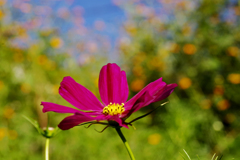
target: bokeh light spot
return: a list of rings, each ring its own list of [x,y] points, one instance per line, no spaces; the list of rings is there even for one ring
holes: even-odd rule
[[[194,54],[197,50],[196,46],[192,44],[185,44],[183,47],[183,52],[186,54],[190,55]]]
[[[152,145],[156,145],[159,144],[160,140],[161,142],[161,135],[157,133],[149,135],[148,139],[148,143]]]
[[[229,74],[227,78],[228,78],[229,81],[233,84],[240,84],[240,74],[236,73],[231,73],[233,74]]]
[[[180,82],[178,83],[180,88],[183,89],[188,89],[192,84],[192,83],[191,79],[190,79],[186,77],[182,78],[178,81]]]

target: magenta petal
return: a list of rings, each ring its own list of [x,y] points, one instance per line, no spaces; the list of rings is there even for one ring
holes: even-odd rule
[[[80,111],[78,110],[64,106],[48,102],[42,102],[41,105],[43,105],[43,109],[42,110],[44,113],[47,112],[51,111],[59,113],[75,113]]]
[[[92,121],[96,119],[95,117],[91,117],[83,114],[74,114],[76,115],[69,116],[62,120],[58,126],[59,128],[63,130],[67,130],[84,122],[87,122]]]
[[[138,98],[132,106],[132,107],[127,109],[123,116],[126,117],[130,116],[133,112],[135,112],[140,109],[150,104],[155,102],[160,101],[166,98],[171,94],[175,87],[177,87],[177,84],[161,85],[158,80],[148,84],[150,85],[151,83],[153,86],[152,86],[148,88],[153,90],[145,90],[145,92],[139,97]],[[126,102],[127,107],[129,107],[131,106],[127,103]],[[154,85],[152,84],[154,83],[159,83],[158,85],[156,84]],[[146,87],[143,89],[144,90]],[[152,88],[153,87],[155,88]]]
[[[155,95],[155,98],[153,102],[161,101],[162,100],[166,98],[173,92],[174,88],[178,86],[177,84],[170,84],[166,86],[163,92],[159,93]]]
[[[68,76],[69,77],[64,77],[64,78],[61,83],[61,85],[59,89],[59,94],[67,101],[74,106],[82,110],[93,111],[95,111],[102,110],[104,106],[101,103],[92,92],[87,89],[81,85],[76,82],[72,78]]]
[[[129,90],[127,80],[125,71],[121,71],[121,78],[122,76],[121,83],[121,93],[120,91],[121,95],[121,103],[125,103],[127,101],[129,93]]]
[[[112,120],[116,121],[119,125],[119,126],[124,127],[128,129],[129,129],[128,125],[124,123],[122,119],[116,116],[117,117],[112,117]]]
[[[144,92],[144,94],[138,99],[137,100],[130,109],[126,110],[123,115],[123,117],[128,117],[133,113],[146,106],[152,103],[153,103],[154,98],[153,97],[153,96],[148,93],[150,92]]]
[[[153,82],[152,82],[149,84],[139,92],[125,104],[125,109],[128,110],[132,108],[134,104],[135,105],[139,102],[143,103],[142,101],[144,100],[146,103],[148,100],[150,104],[154,98],[153,96],[158,92],[159,93],[165,88],[166,84],[166,83],[162,81],[162,78],[161,78],[157,80]],[[147,102],[145,106],[148,105]],[[142,107],[144,107],[143,105]]]
[[[103,66],[100,72],[99,79],[99,90],[101,98],[104,104],[107,105],[110,103],[124,103],[126,100],[128,96],[128,87],[126,77],[126,75],[124,71],[121,72],[121,71],[120,67],[116,64],[115,63],[111,64],[110,63],[104,66]]]

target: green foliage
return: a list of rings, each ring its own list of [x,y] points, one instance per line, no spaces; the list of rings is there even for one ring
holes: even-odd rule
[[[215,155],[224,155],[224,159],[231,159],[240,157],[239,115],[240,95],[238,94],[240,81],[240,39],[239,16],[235,22],[221,20],[221,14],[227,7],[226,2],[222,0],[202,0],[192,9],[189,1],[182,1],[186,4],[177,4],[172,11],[174,16],[174,20],[163,22],[158,16],[153,14],[145,17],[134,11],[128,13],[129,19],[124,26],[130,41],[119,44],[119,48],[122,53],[119,60],[127,74],[132,96],[149,83],[161,77],[168,83],[178,83],[179,86],[169,98],[169,103],[161,107],[160,102],[144,108],[129,118],[129,122],[140,116],[145,115],[142,119],[133,123],[137,130],[123,130],[136,158],[140,160],[157,159],[162,160],[169,159],[180,160],[185,159],[218,160],[222,158]],[[67,115],[52,113],[46,114],[42,113],[41,101],[47,101],[63,105],[70,106],[58,93],[59,84],[64,76],[71,76],[79,83],[86,87],[99,97],[97,85],[98,76],[101,66],[106,63],[104,58],[94,57],[87,64],[79,66],[75,58],[57,48],[58,39],[51,40],[58,35],[54,29],[40,32],[38,41],[22,48],[12,43],[15,38],[28,35],[27,30],[15,24],[5,24],[1,22],[0,39],[0,142],[0,159],[8,160],[17,159],[43,159],[45,138],[39,135],[36,131],[49,137],[49,132],[45,132],[44,128],[55,126]],[[110,128],[100,134],[93,129],[102,130],[103,126],[94,125],[87,129],[82,126],[76,127],[68,131],[63,131],[52,138],[50,145],[50,159],[58,160],[67,159],[80,159],[89,160],[102,159],[106,160],[129,159],[128,155],[120,139],[114,129]],[[136,9],[138,5],[134,4],[125,10]],[[235,5],[231,7],[237,12],[239,5]],[[28,120],[33,126],[20,115],[26,115]],[[159,109],[148,115],[154,108]],[[183,148],[189,152],[181,153]]]

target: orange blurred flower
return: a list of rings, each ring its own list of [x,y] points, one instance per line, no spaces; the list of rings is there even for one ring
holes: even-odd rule
[[[6,5],[5,4],[7,0],[0,0],[0,6]]]
[[[190,79],[186,77],[182,78],[181,78],[178,83],[180,88],[183,89],[188,89],[192,84],[192,83],[191,79]]]
[[[236,116],[234,114],[228,113],[225,118],[227,122],[231,123],[235,121],[236,120]]]
[[[215,87],[214,90],[214,94],[217,95],[223,95],[224,94],[224,90],[223,86],[219,85]]]
[[[225,99],[220,101],[217,103],[217,107],[219,111],[220,109],[222,111],[228,109],[230,106],[230,104],[228,100]]]
[[[141,64],[145,59],[146,61],[146,54],[143,52],[140,53],[133,57],[132,61],[134,65],[138,65]]]
[[[212,104],[211,100],[207,99],[205,99],[201,101],[200,104],[202,108],[203,109],[207,109],[211,108]]]
[[[12,139],[13,140],[17,138],[18,136],[18,135],[17,131],[13,130],[9,130],[8,133],[9,139]]]
[[[234,10],[235,14],[239,16],[240,14],[240,6],[236,6],[238,7],[234,7]]]
[[[144,87],[145,83],[142,79],[135,79],[135,81],[134,79],[130,85],[131,90],[135,92],[139,91]]]
[[[0,142],[7,134],[6,128],[0,128]]]
[[[159,144],[160,140],[161,142],[161,135],[157,133],[149,135],[148,139],[148,143],[152,145],[156,145]]]
[[[3,11],[0,10],[0,21],[4,16],[5,15]]]
[[[55,37],[50,40],[50,44],[52,48],[58,48],[62,47],[63,43],[62,39],[58,37]]]
[[[229,74],[228,77],[227,77],[230,82],[234,84],[240,84],[240,74],[236,73],[231,73],[233,74]]]
[[[22,53],[18,52],[16,53],[14,53],[13,58],[15,62],[22,62],[24,59],[24,57]]]
[[[183,52],[186,54],[190,55],[194,54],[197,50],[196,46],[192,44],[185,44],[183,47]]]
[[[144,72],[142,67],[140,66],[136,66],[134,67],[133,67],[132,71],[135,76],[141,76],[143,73]]]
[[[11,119],[15,113],[13,109],[9,107],[6,107],[3,111],[3,116],[8,119]]]
[[[228,55],[235,57],[237,56],[239,52],[239,48],[235,46],[232,46],[228,48],[227,51]]]

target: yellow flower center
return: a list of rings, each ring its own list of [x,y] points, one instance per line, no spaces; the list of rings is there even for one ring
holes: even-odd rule
[[[109,105],[105,106],[103,110],[103,114],[107,115],[111,115],[111,116],[120,114],[120,115],[125,111],[124,104],[125,103],[121,103],[121,105],[117,103],[116,104],[114,103],[112,104],[111,102]]]

